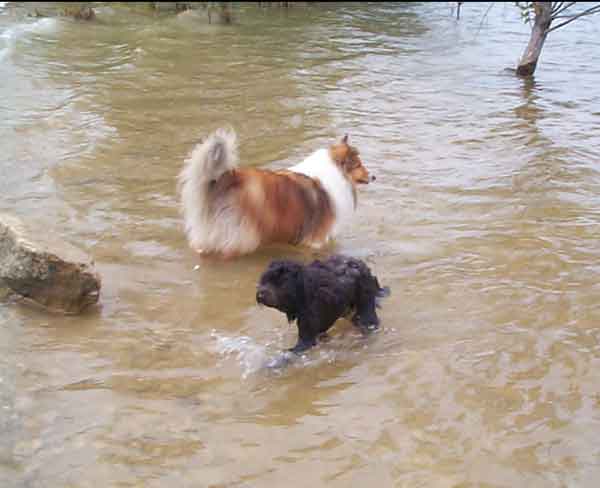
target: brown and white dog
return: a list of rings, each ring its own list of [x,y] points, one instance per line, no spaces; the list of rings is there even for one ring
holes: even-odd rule
[[[337,234],[342,226],[352,215],[356,206],[356,184],[365,184],[372,180],[362,162],[357,149],[349,145],[347,135],[338,143],[326,149],[318,149],[302,162],[286,170],[275,171],[263,169],[238,167],[237,137],[233,130],[219,129],[194,148],[179,177],[185,229],[191,247],[201,253],[214,253],[228,258],[252,252],[262,245],[274,243],[302,244],[319,247]]]

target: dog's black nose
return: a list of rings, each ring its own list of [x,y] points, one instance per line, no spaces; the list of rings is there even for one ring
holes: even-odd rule
[[[375,181],[376,180],[376,176],[375,175],[371,175],[371,181]]]

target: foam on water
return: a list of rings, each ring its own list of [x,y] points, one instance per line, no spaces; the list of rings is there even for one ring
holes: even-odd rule
[[[2,60],[13,53],[18,40],[30,34],[44,34],[54,32],[58,24],[57,19],[51,18],[43,18],[31,23],[25,23],[17,24],[4,30],[0,34],[0,41],[3,45],[0,48],[0,60]]]

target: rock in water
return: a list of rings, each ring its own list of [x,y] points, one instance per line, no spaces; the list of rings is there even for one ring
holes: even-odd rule
[[[36,231],[28,227],[20,220],[12,216],[0,214],[0,282],[4,282],[12,291],[43,306],[49,310],[70,314],[80,313],[86,307],[97,302],[99,298],[101,283],[100,275],[95,271],[93,261],[83,252],[66,242],[48,236],[48,232],[44,229]]]

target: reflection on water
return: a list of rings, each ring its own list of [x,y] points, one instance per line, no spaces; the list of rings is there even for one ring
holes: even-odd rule
[[[521,81],[503,70],[516,62],[528,35],[512,5],[494,7],[482,23],[486,5],[465,5],[457,23],[448,4],[336,4],[278,10],[241,6],[237,26],[208,25],[204,12],[154,16],[141,7],[100,6],[97,23],[32,18],[0,2],[0,209],[34,220],[89,250],[103,275],[102,306],[82,317],[63,318],[0,303],[0,486],[362,486],[594,486],[600,471],[600,391],[596,377],[600,347],[599,265],[600,175],[597,165],[600,106],[598,21],[577,22],[551,35],[534,81]],[[239,130],[242,164],[284,168],[347,132],[378,181],[360,190],[356,219],[331,249],[363,257],[392,292],[381,308],[382,331],[366,340],[341,321],[329,341],[280,372],[262,368],[294,343],[295,331],[278,312],[255,306],[256,279],[273,256],[310,260],[316,255],[308,249],[277,247],[226,263],[200,259],[189,250],[182,231],[175,181],[184,158],[203,134],[227,122]]]

